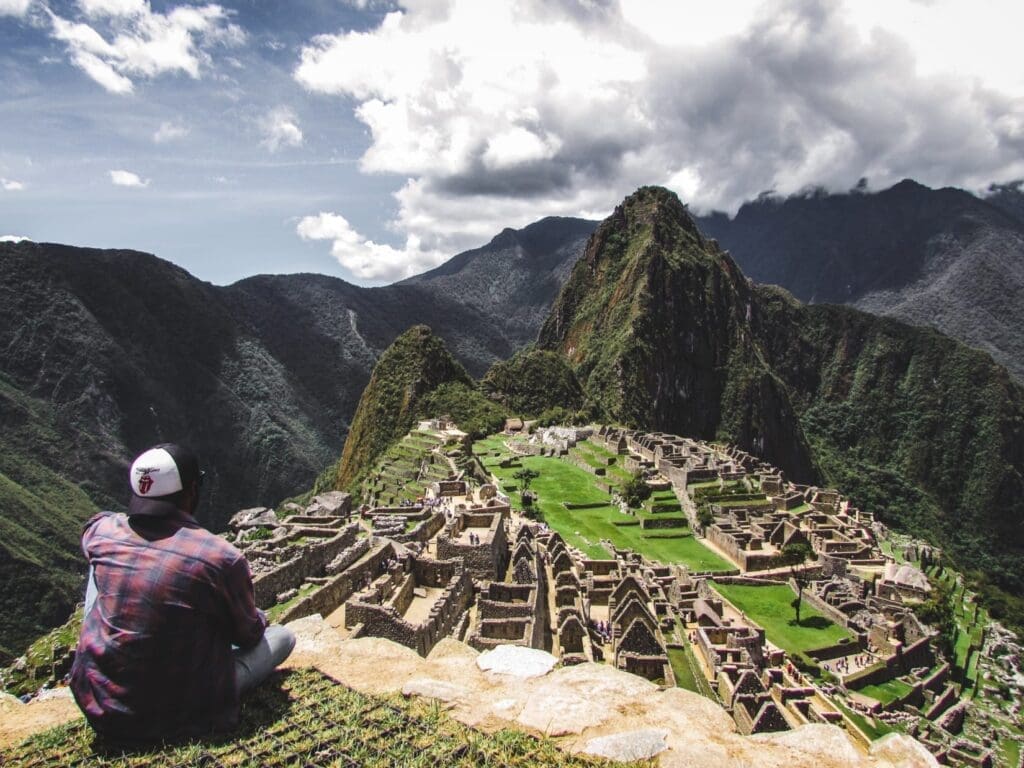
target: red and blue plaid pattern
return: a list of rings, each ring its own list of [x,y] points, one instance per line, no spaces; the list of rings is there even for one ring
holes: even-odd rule
[[[231,728],[237,723],[238,709],[232,645],[247,649],[261,640],[267,619],[255,606],[251,575],[245,557],[232,545],[202,528],[192,517],[183,512],[168,518],[147,518],[105,513],[87,522],[81,546],[95,573],[98,599],[85,617],[72,670],[71,686],[76,700],[94,729],[108,736],[131,739],[151,739]]]

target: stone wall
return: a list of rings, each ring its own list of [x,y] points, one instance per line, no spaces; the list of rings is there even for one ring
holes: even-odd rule
[[[645,530],[664,529],[677,529],[689,527],[687,518],[679,516],[663,516],[652,518],[640,518],[641,528]]]
[[[851,624],[851,618],[821,598],[810,589],[805,589],[803,595],[803,600],[808,603],[838,625],[849,628]],[[793,587],[792,582],[789,586]]]
[[[394,547],[389,542],[377,546],[357,567],[346,570],[333,577],[317,591],[295,604],[278,618],[278,622],[283,624],[296,619],[315,614],[329,616],[365,583],[367,576],[373,577],[380,573],[380,563],[395,556]],[[367,538],[359,541],[368,543]]]
[[[502,579],[508,566],[509,558],[509,548],[505,533],[504,521],[508,507],[499,506],[460,513],[447,524],[437,540],[437,554],[440,559],[461,558],[470,574],[475,578],[486,581]],[[457,541],[462,533],[469,529],[480,529],[481,543],[474,545]]]
[[[402,543],[418,542],[425,543],[435,536],[445,525],[445,517],[443,513],[438,512],[425,519],[408,532],[391,537],[397,542]]]
[[[295,557],[269,572],[257,576],[253,582],[256,605],[265,611],[274,605],[277,595],[290,589],[298,588],[307,577],[323,575],[328,564],[344,550],[353,544],[359,531],[359,525],[354,523],[348,525],[331,538],[306,546]]]
[[[426,558],[412,557],[405,583],[400,587],[397,596],[401,603],[406,589],[410,591],[418,584],[429,586],[444,586],[444,591],[434,604],[426,622],[413,624],[405,620],[393,604],[378,604],[354,598],[349,600],[346,606],[346,626],[355,627],[352,637],[382,637],[411,648],[424,657],[442,638],[451,634],[463,619],[473,596],[472,580],[458,561],[437,561]]]

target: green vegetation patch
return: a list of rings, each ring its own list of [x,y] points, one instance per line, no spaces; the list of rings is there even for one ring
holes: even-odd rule
[[[696,571],[724,572],[735,568],[692,536],[662,539],[648,538],[639,525],[639,518],[625,515],[609,503],[609,495],[595,486],[595,476],[559,458],[530,456],[521,458],[521,466],[540,472],[529,487],[539,495],[534,505],[547,524],[560,533],[567,542],[594,558],[607,558],[611,555],[600,542],[605,538],[618,547],[628,548],[664,563],[681,563]],[[497,475],[506,490],[518,485],[513,476],[517,469],[500,467],[502,458],[508,455],[500,438],[493,437],[475,442],[473,449],[488,471]],[[600,505],[583,509],[566,509],[567,504]],[[505,452],[497,456],[492,454],[499,449]]]
[[[877,700],[884,706],[886,706],[893,702],[904,698],[912,692],[913,687],[904,682],[897,679],[894,679],[883,683],[868,685],[858,689],[858,693],[868,696]]]
[[[498,766],[595,766],[609,763],[564,754],[551,742],[508,730],[486,735],[459,724],[443,713],[440,707],[418,700],[408,702],[367,696],[346,688],[312,669],[277,673],[264,685],[243,700],[241,724],[235,732],[207,739],[127,751],[98,741],[83,720],[41,733],[13,749],[0,752],[0,765],[10,768],[136,768],[155,766],[311,766],[341,768],[401,766],[411,768]]]
[[[791,654],[802,654],[809,650],[833,645],[844,639],[853,638],[849,631],[831,621],[804,601],[801,610],[801,625],[795,624],[795,611],[792,605],[797,596],[787,584],[760,586],[715,583],[714,588],[766,631],[768,640]]]
[[[838,699],[832,702],[843,712],[845,716],[859,728],[869,740],[873,741],[893,731],[888,725],[881,721],[870,720],[863,715],[850,709],[844,705]]]

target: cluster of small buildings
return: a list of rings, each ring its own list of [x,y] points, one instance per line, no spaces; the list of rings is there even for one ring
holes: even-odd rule
[[[654,488],[673,489],[696,535],[737,566],[734,575],[715,575],[718,580],[757,584],[787,583],[794,573],[779,557],[790,544],[801,544],[813,554],[802,568],[804,601],[850,632],[853,637],[806,654],[833,675],[836,687],[821,689],[780,649],[767,642],[765,631],[720,595],[706,575],[648,561],[639,554],[604,543],[612,558],[589,559],[544,525],[519,518],[494,483],[468,483],[461,474],[434,481],[421,504],[361,509],[355,521],[349,498],[317,497],[315,509],[291,510],[291,517],[271,520],[266,509],[237,515],[238,540],[254,567],[259,606],[284,606],[279,621],[314,613],[335,617],[335,625],[350,636],[384,636],[426,655],[442,637],[453,636],[482,651],[509,643],[546,650],[566,665],[599,660],[666,685],[676,684],[670,654],[683,654],[709,694],[717,697],[744,733],[784,730],[806,723],[844,721],[834,696],[868,715],[898,719],[908,710],[935,725],[920,737],[939,755],[972,755],[973,746],[954,742],[964,719],[957,707],[960,690],[947,665],[936,667],[929,630],[918,621],[909,606],[928,597],[931,587],[920,569],[895,563],[881,552],[876,535],[880,528],[870,513],[856,508],[834,490],[791,484],[773,467],[743,451],[665,434],[601,427],[551,429],[530,439],[511,433],[508,446],[518,452],[568,456],[578,442],[587,438],[609,450],[626,470],[642,472]],[[897,677],[913,681],[911,695],[885,708],[856,690]],[[971,764],[985,765],[992,755],[980,748]],[[420,426],[457,431],[455,424],[440,422]],[[253,536],[251,531],[262,527],[272,533]]]

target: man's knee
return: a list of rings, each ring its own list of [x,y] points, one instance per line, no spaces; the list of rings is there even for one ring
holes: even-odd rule
[[[284,626],[275,624],[267,627],[265,631],[265,637],[271,650],[273,661],[275,667],[288,658],[294,649],[296,641],[295,635],[291,630]]]

